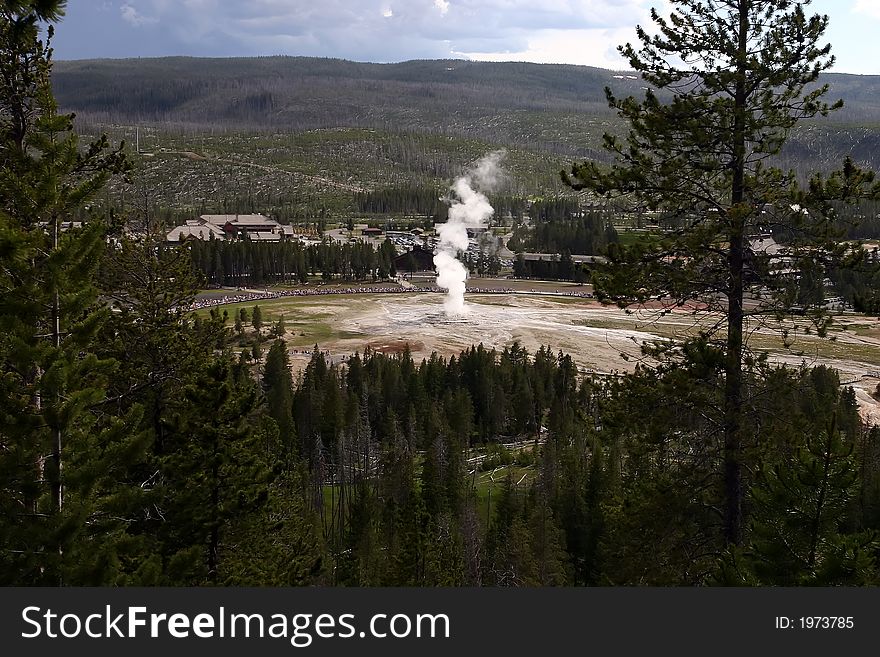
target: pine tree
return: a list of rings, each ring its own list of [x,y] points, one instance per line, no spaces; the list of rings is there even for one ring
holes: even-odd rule
[[[175,420],[173,435],[159,463],[160,482],[157,491],[157,506],[162,516],[153,523],[164,565],[164,583],[170,585],[223,584],[230,575],[225,557],[230,535],[267,501],[269,470],[260,435],[252,428],[257,399],[256,385],[250,378],[239,374],[235,366],[225,354],[213,358],[183,392],[187,404],[181,408]]]
[[[279,437],[284,452],[283,457],[284,462],[289,463],[291,458],[296,454],[297,448],[293,418],[293,392],[288,353],[286,343],[282,340],[276,340],[272,345],[267,355],[263,376],[262,384],[265,392],[269,416],[278,424]]]
[[[4,516],[12,520],[0,533],[4,571],[9,583],[63,583],[68,560],[94,509],[95,462],[86,458],[89,449],[111,450],[124,433],[115,420],[100,418],[94,410],[104,399],[112,362],[99,360],[94,353],[94,336],[107,317],[93,283],[95,269],[105,248],[106,225],[83,209],[112,175],[128,169],[121,150],[111,150],[105,137],[81,149],[70,116],[59,114],[50,88],[52,27],[48,26],[46,40],[40,40],[39,21],[58,20],[66,3],[48,0],[37,2],[10,2],[0,7],[0,255],[4,264],[0,271],[0,375],[0,408],[4,409],[0,431],[0,474]],[[87,219],[80,228],[72,222]]]
[[[727,543],[738,544],[743,540],[744,452],[743,369],[747,354],[746,337],[750,319],[787,312],[792,305],[793,281],[766,253],[752,251],[750,238],[770,229],[786,227],[791,263],[828,258],[840,252],[832,226],[834,215],[829,199],[853,198],[867,193],[873,177],[847,160],[842,170],[826,179],[817,177],[805,191],[793,174],[773,167],[771,158],[778,154],[797,121],[827,114],[841,105],[822,101],[828,86],[816,85],[819,74],[833,64],[829,46],[821,43],[828,17],[805,15],[806,0],[673,0],[669,19],[651,11],[657,34],[638,28],[640,48],[627,44],[618,49],[651,88],[642,100],[617,98],[607,89],[608,102],[631,127],[623,140],[606,134],[604,147],[618,160],[609,170],[590,162],[573,166],[563,179],[572,186],[632,202],[633,211],[659,210],[685,219],[684,227],[628,247],[609,248],[610,268],[593,278],[600,295],[624,305],[658,299],[667,308],[686,305],[696,298],[723,317],[710,334],[723,346],[725,377],[723,435],[724,518],[722,532]],[[821,331],[827,323],[819,314],[814,317]]]
[[[752,546],[739,561],[740,570],[738,577],[748,583],[790,586],[799,585],[862,585],[874,583],[874,558],[878,545],[875,532],[843,533],[842,522],[851,499],[856,493],[858,473],[853,444],[839,432],[835,413],[830,421],[825,432],[809,436],[787,462],[764,465],[752,493],[752,504],[755,508]],[[735,570],[729,567],[728,576]]]
[[[317,530],[313,510],[305,501],[302,484],[305,474],[297,470],[280,475],[269,484],[266,500],[248,513],[240,516],[228,527],[223,584],[229,586],[306,586],[320,583],[326,563],[325,551]]]
[[[530,533],[528,529],[520,491],[515,486],[509,468],[486,540],[486,573],[489,584],[497,586],[523,586],[535,583],[535,573],[537,565],[532,551]]]
[[[286,330],[283,313],[279,318],[275,324],[272,329],[272,336],[277,338],[281,338],[285,336]]]
[[[251,319],[252,325],[258,336],[260,335],[263,324],[262,312],[259,305],[255,305],[252,311],[251,315]]]

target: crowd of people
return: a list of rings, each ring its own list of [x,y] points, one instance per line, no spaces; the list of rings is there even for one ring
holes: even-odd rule
[[[215,306],[247,302],[254,302],[285,297],[297,297],[327,295],[338,295],[392,293],[400,293],[418,291],[437,291],[426,288],[413,288],[405,289],[398,286],[370,287],[326,287],[304,288],[243,292],[236,294],[198,298],[190,305],[189,310],[196,310]]]
[[[196,299],[190,305],[187,310],[192,311],[217,306],[238,303],[247,303],[286,297],[298,297],[328,295],[376,294],[389,293],[446,293],[443,289],[431,286],[410,286],[405,288],[400,286],[318,287],[257,291],[241,291],[236,294],[227,294]],[[493,288],[469,287],[465,290],[469,293],[488,294],[510,294],[519,292],[510,288]],[[578,291],[561,291],[549,292],[532,289],[529,293],[554,294],[586,298],[593,298],[593,293]]]

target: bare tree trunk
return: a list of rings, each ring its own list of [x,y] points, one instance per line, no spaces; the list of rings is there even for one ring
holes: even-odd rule
[[[725,496],[724,533],[725,542],[738,545],[742,540],[742,507],[743,493],[741,456],[742,452],[742,390],[743,386],[742,365],[743,341],[743,290],[742,279],[743,239],[741,219],[735,219],[739,230],[732,231],[729,264],[730,271],[729,318],[725,372],[724,411],[724,484]]]

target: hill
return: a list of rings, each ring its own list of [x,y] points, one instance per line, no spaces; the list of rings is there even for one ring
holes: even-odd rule
[[[248,166],[249,196],[263,195],[252,202],[265,204],[273,189],[286,198],[285,188],[291,178],[298,200],[306,193],[315,196],[309,207],[354,208],[351,194],[357,189],[372,190],[390,185],[442,189],[469,159],[499,146],[511,150],[512,193],[561,193],[556,173],[576,158],[604,158],[599,146],[602,132],[619,130],[617,119],[604,102],[604,87],[609,86],[619,95],[641,95],[643,84],[634,74],[581,66],[474,62],[458,60],[412,61],[394,64],[360,63],[335,59],[284,57],[211,59],[174,57],[147,59],[62,61],[55,64],[53,87],[62,109],[76,112],[85,131],[109,130],[113,136],[135,138],[131,126],[140,126],[144,144],[153,151],[183,153],[174,166],[161,168],[176,171],[172,184],[183,177],[197,190],[187,198],[167,199],[170,204],[191,207],[207,202],[216,207],[220,196],[238,204],[245,190],[237,167]],[[781,157],[782,164],[805,172],[830,169],[848,154],[876,169],[880,166],[880,76],[828,74],[821,80],[831,86],[830,98],[843,98],[846,108],[828,118],[801,124]]]

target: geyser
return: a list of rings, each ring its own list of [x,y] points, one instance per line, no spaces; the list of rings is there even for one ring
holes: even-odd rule
[[[457,256],[468,249],[468,228],[476,228],[489,220],[494,211],[483,192],[491,191],[497,184],[500,177],[499,163],[505,155],[504,151],[496,151],[484,157],[467,173],[455,181],[451,188],[457,198],[450,205],[447,222],[438,228],[439,239],[433,260],[437,271],[436,283],[439,287],[447,290],[447,295],[444,305],[445,311],[448,317],[463,315],[466,311],[464,296],[468,271]]]

